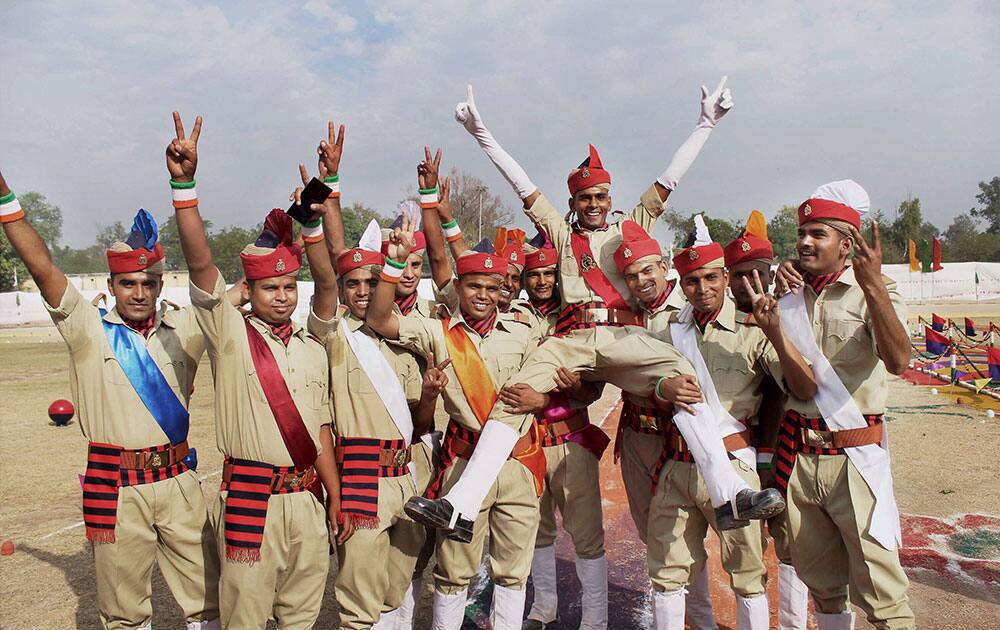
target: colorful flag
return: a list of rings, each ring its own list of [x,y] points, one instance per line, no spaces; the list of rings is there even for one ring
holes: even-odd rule
[[[935,238],[932,243],[932,273],[943,269],[941,262],[941,243],[939,239]]]
[[[908,248],[909,270],[911,272],[921,272],[921,264],[917,254],[917,247],[915,241],[911,239],[908,242]]]
[[[947,337],[931,328],[925,326],[925,337],[926,351],[931,354],[936,356],[945,354],[949,350],[950,343]],[[1000,356],[998,356],[998,370],[1000,370]]]
[[[933,270],[933,254],[931,246],[925,239],[920,242],[919,252],[919,256],[921,263],[921,269],[922,273],[931,273]]]
[[[965,317],[965,334],[970,337],[976,335],[975,327],[974,323],[972,319]]]
[[[988,357],[989,375],[993,381],[1000,383],[1000,348],[994,347],[988,347]]]
[[[932,329],[938,332],[943,332],[946,323],[945,319],[933,313],[932,314]]]
[[[983,378],[981,379],[975,379],[973,382],[975,389],[976,393],[978,393],[987,385],[991,382],[991,378]]]

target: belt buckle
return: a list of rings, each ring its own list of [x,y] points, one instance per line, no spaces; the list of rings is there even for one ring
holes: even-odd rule
[[[402,467],[406,465],[407,453],[407,449],[396,449],[393,454],[392,461],[392,465],[397,468]]]
[[[587,318],[588,323],[604,324],[608,323],[609,313],[608,308],[592,308],[586,310]]]
[[[640,429],[646,429],[659,430],[658,422],[657,417],[644,414],[638,414],[639,424]]]
[[[301,484],[304,473],[292,473],[290,474],[286,473],[284,480],[287,485],[291,488],[296,490]]]
[[[807,429],[806,432],[806,443],[810,446],[816,448],[834,448],[833,436],[831,431],[818,431]]]
[[[160,452],[155,452],[147,459],[145,468],[159,468],[163,467],[162,457]]]

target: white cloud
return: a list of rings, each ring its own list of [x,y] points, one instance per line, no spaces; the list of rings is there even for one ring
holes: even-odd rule
[[[314,163],[314,150],[329,118],[349,125],[343,172],[345,196],[389,211],[408,186],[423,144],[443,144],[446,161],[483,177],[517,205],[515,197],[451,116],[468,80],[475,84],[482,113],[498,138],[553,200],[564,194],[565,175],[593,141],[614,173],[618,204],[626,205],[660,172],[696,120],[698,87],[729,73],[737,108],[720,126],[672,200],[679,208],[741,218],[751,206],[770,211],[798,200],[822,180],[851,176],[868,186],[876,207],[890,210],[910,191],[941,226],[973,204],[977,181],[1000,174],[996,149],[1000,136],[993,109],[1000,98],[996,12],[980,3],[849,2],[825,9],[783,0],[670,7],[655,1],[617,6],[576,2],[459,4],[442,0],[375,2],[311,0],[300,5],[263,3],[119,1],[86,8],[71,2],[26,3],[6,10],[8,40],[0,77],[0,132],[6,140],[2,168],[17,190],[38,189],[63,206],[69,243],[88,244],[97,224],[128,218],[140,204],[162,215],[169,210],[162,153],[170,133],[169,111],[179,107],[188,122],[199,112],[206,118],[199,178],[205,213],[218,225],[254,222],[273,205],[281,205],[295,182],[297,162]]]

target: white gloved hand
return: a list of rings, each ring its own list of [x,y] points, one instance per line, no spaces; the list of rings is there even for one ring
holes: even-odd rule
[[[731,91],[725,87],[728,77],[724,76],[714,91],[710,94],[705,86],[701,86],[701,94],[702,108],[698,123],[692,133],[675,153],[667,169],[657,178],[657,182],[669,190],[674,190],[681,179],[696,159],[712,130],[717,123],[733,106]]]
[[[711,94],[703,84],[701,87],[701,100],[702,108],[697,127],[714,127],[721,118],[732,108],[733,104],[731,92],[730,88],[724,88],[729,76],[723,76],[716,89]]]
[[[534,193],[537,189],[521,166],[499,145],[492,134],[485,126],[475,104],[472,86],[467,85],[467,101],[456,104],[455,117],[477,141],[483,151],[509,183],[521,199],[525,199]]]

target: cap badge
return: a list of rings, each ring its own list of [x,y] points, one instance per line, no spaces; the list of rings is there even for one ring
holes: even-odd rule
[[[138,259],[137,257],[138,264],[145,266],[147,264],[148,260],[147,256],[144,254],[139,254]]]
[[[510,253],[510,260],[516,262],[517,260],[517,251],[515,250]]]
[[[688,254],[689,258],[689,259],[693,261],[698,259],[699,258],[699,254],[695,249],[691,249]]]
[[[805,204],[803,208],[803,214],[806,216],[810,216],[812,213],[812,209],[810,205],[809,204]]]
[[[589,168],[584,168],[582,169],[581,176],[583,178],[589,178],[591,175]]]
[[[280,258],[276,261],[275,267],[275,271],[281,273],[279,272],[284,272],[286,268],[286,264],[284,260]]]
[[[743,240],[741,244],[741,250],[744,252],[748,252],[752,250],[751,246],[748,241],[744,240]]]
[[[633,253],[630,249],[626,247],[623,251],[623,257],[628,258],[632,257]]]
[[[493,260],[492,258],[486,258],[483,264],[484,268],[491,269],[494,267]]]
[[[359,263],[362,262],[362,255],[360,251],[355,251],[352,257],[352,261],[355,263]]]
[[[538,254],[538,260],[540,261],[544,261],[546,260],[546,256],[543,251]]]
[[[580,266],[582,271],[586,273],[598,267],[593,257],[588,253],[584,253],[581,257],[580,262]]]

